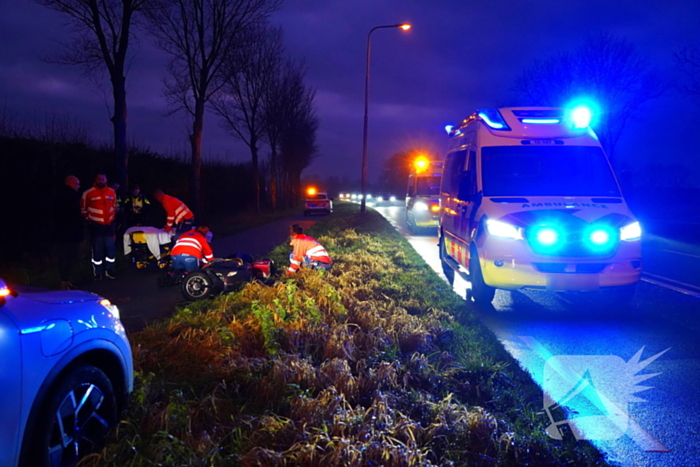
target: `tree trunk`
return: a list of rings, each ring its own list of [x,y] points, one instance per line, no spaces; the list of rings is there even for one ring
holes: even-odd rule
[[[127,106],[125,84],[126,78],[119,74],[111,77],[113,89],[114,109],[114,114],[111,120],[113,124],[114,142],[114,152],[115,160],[116,180],[121,186],[120,191],[127,190],[128,184],[128,158],[127,135]]]
[[[252,137],[251,140],[251,144],[250,148],[251,152],[253,169],[254,197],[254,205],[256,214],[259,214],[261,210],[260,203],[260,185],[259,162],[258,151],[256,138]]]
[[[202,216],[201,191],[201,148],[203,129],[203,120],[205,107],[203,98],[198,98],[195,103],[195,109],[193,127],[193,131],[190,137],[192,153],[192,174],[191,207],[194,212],[195,216]]]
[[[277,180],[278,174],[276,150],[273,145],[272,150],[270,157],[270,170],[271,174],[270,179],[270,198],[273,212],[277,212],[277,205],[278,201],[277,196]]]

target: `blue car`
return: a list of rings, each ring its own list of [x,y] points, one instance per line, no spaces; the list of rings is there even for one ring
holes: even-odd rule
[[[79,291],[54,291],[30,288],[11,288],[0,278],[0,415],[0,466],[74,466],[83,455],[99,448],[110,428],[116,424],[133,388],[133,367],[131,349],[116,306],[95,294]]]

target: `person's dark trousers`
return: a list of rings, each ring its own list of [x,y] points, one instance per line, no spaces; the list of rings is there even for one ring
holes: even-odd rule
[[[81,242],[60,242],[56,244],[58,256],[58,265],[61,282],[72,282],[72,275],[77,263],[80,246]]]
[[[91,224],[91,235],[92,257],[93,272],[95,276],[102,276],[106,270],[110,272],[114,270],[116,258],[115,235],[116,233],[114,223],[107,226],[95,223]]]
[[[178,238],[185,233],[192,229],[194,225],[194,217],[184,220],[180,223],[174,226],[175,234],[172,240],[172,244],[174,245]]]

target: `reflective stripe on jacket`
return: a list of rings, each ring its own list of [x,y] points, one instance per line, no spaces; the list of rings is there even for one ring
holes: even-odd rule
[[[162,204],[167,216],[166,226],[165,230],[170,230],[174,224],[178,224],[187,219],[194,217],[194,215],[184,203],[175,197],[167,195],[163,195]]]
[[[313,238],[305,235],[295,235],[289,244],[293,246],[293,251],[288,272],[296,272],[299,268],[305,257],[310,261],[317,261],[329,264],[331,263],[331,259],[323,246]]]
[[[114,221],[117,207],[117,199],[115,191],[109,187],[99,188],[94,186],[84,192],[81,198],[80,206],[82,215],[88,220],[103,225],[109,225]]]
[[[209,263],[213,258],[213,252],[205,237],[194,229],[192,229],[184,234],[179,238],[171,251],[171,255],[187,254]]]

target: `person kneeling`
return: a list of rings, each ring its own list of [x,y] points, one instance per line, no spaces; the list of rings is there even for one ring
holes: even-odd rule
[[[173,270],[178,270],[190,272],[199,269],[200,264],[206,264],[213,260],[213,252],[207,240],[207,235],[210,230],[208,225],[203,224],[195,228],[190,230],[181,235],[177,240],[171,252]]]
[[[331,259],[323,246],[317,241],[311,237],[304,234],[303,227],[297,224],[291,225],[291,239],[290,243],[293,247],[293,251],[290,255],[290,265],[286,273],[290,274],[296,272],[302,264],[306,267],[313,269],[321,269],[330,270],[331,266]]]

